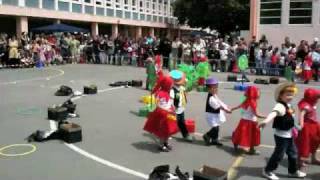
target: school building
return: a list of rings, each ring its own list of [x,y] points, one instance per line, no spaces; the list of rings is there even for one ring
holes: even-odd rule
[[[286,36],[290,37],[291,41],[297,44],[302,40],[306,40],[311,43],[315,37],[320,38],[320,0],[251,0],[250,11],[250,36],[256,36],[258,40],[261,36],[261,35],[265,34],[270,43],[279,46],[283,43]]]
[[[148,34],[157,35],[169,34],[171,37],[180,35],[184,31],[192,30],[186,26],[179,26],[177,22],[177,18],[173,17],[172,7],[171,5],[174,0],[0,0],[0,32],[4,32],[15,33],[19,36],[23,32],[28,32],[33,28],[56,23],[63,23],[89,29],[93,35],[102,34],[111,34],[116,37],[119,34],[132,37],[140,37]]]

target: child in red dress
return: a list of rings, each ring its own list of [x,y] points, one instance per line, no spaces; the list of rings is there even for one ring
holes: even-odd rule
[[[254,86],[249,86],[245,93],[246,100],[241,104],[238,106],[231,109],[233,111],[241,108],[243,112],[242,111],[241,119],[236,129],[233,133],[232,140],[236,151],[238,150],[238,146],[244,147],[249,149],[248,154],[258,154],[259,152],[255,150],[255,147],[260,145],[260,130],[257,125],[257,118],[265,118],[265,116],[259,114],[257,110],[257,102],[259,98],[259,93],[260,95],[258,88]]]
[[[168,144],[168,140],[171,135],[176,134],[179,130],[177,125],[176,118],[173,101],[170,97],[170,90],[173,86],[173,81],[170,77],[166,76],[162,76],[157,83],[158,83],[153,91],[156,97],[157,106],[155,110],[149,114],[147,120],[143,129],[153,134],[159,138],[161,143],[159,149],[165,152],[169,152],[173,148]]]
[[[304,162],[309,158],[310,154],[312,154],[312,158],[311,163],[315,164],[320,165],[320,160],[316,158],[316,152],[319,146],[320,142],[320,123],[317,118],[316,105],[320,96],[320,90],[318,90],[311,88],[309,88],[305,90],[303,99],[300,101],[298,105],[300,113],[299,118],[300,125],[302,129],[299,134],[297,141],[298,152],[299,154],[300,160],[300,164],[303,168]]]

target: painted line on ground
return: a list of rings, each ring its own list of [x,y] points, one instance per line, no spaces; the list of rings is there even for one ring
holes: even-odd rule
[[[34,78],[22,80],[19,80],[7,82],[1,82],[0,85],[7,85],[21,83],[25,82],[29,82],[43,80],[48,80],[46,81],[53,79],[64,75],[66,73],[63,70],[54,68],[49,68],[44,70],[51,70],[59,72],[60,73],[55,75],[44,77]]]
[[[64,143],[67,147],[81,155],[85,156],[85,157],[95,161],[99,163],[109,167],[126,173],[134,176],[139,177],[143,179],[148,179],[149,176],[140,172],[136,171],[120,165],[114,163],[99,157],[88,152],[80,148],[73,144]],[[108,88],[106,89],[98,90],[98,94],[114,90],[126,88],[123,86],[120,87]],[[84,95],[80,96],[77,96],[71,99],[74,101],[83,98],[81,97],[85,97],[88,95]]]
[[[238,170],[237,169],[240,165],[244,159],[244,156],[241,156],[237,157],[231,166],[231,168],[229,168],[227,178],[229,180],[235,180],[238,173]]]
[[[88,152],[78,147],[73,144],[70,144],[64,143],[65,145],[74,151],[86,157],[102,164],[112,168],[129,174],[132,175],[145,179],[148,179],[148,175],[142,173],[137,171],[135,171],[120,165],[118,165],[107,160],[103,159]]]

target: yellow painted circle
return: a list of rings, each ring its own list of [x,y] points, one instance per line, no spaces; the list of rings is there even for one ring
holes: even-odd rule
[[[31,144],[11,144],[13,145],[9,145],[1,148],[0,151],[0,156],[12,157],[19,156],[23,156],[28,155],[36,151],[36,149],[37,149],[35,145]],[[3,153],[3,151],[7,149],[11,148],[13,147],[30,147],[31,149],[29,151],[17,154],[15,154]]]

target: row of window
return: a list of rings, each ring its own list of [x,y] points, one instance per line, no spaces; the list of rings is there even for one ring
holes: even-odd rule
[[[161,16],[147,14],[116,9],[106,8],[99,6],[94,7],[94,6],[87,4],[89,5],[84,5],[84,13],[94,15],[94,8],[96,8],[96,15],[102,16],[106,16],[123,18],[137,20],[151,21],[155,22],[166,23],[171,23],[176,20],[173,18],[169,18]],[[45,9],[51,10],[55,10],[55,1],[53,0],[42,0],[42,8]],[[58,1],[57,8],[60,11],[70,11],[69,9],[70,5],[70,2],[62,1]],[[39,8],[39,0],[26,0],[25,2],[25,6],[28,7]],[[78,13],[82,13],[82,5],[83,4],[73,3],[71,5],[71,12]],[[2,4],[11,5],[18,5],[18,1],[20,0],[2,0]],[[84,0],[84,2],[89,3],[93,0]],[[72,0],[75,1],[80,1],[78,0]]]
[[[121,9],[133,11],[137,11],[149,14],[164,15],[164,16],[171,15],[172,17],[172,7],[168,8],[168,4],[167,0],[129,0],[77,0],[69,0],[75,3],[79,3],[83,2],[86,5],[92,6],[92,5],[96,4],[96,6],[104,7],[109,8]],[[25,6],[30,7],[38,7],[39,3],[39,0],[25,0]],[[12,5],[17,5],[19,4],[19,0],[3,0],[3,4]],[[49,4],[54,6],[55,2],[55,0],[42,0],[44,5],[45,4]],[[59,3],[61,2],[68,3],[67,1],[58,1]],[[167,11],[170,10],[169,12]]]
[[[311,24],[312,22],[312,0],[290,0],[289,19],[289,24]],[[260,9],[260,24],[281,24],[282,6],[282,1],[280,0],[261,0]]]

